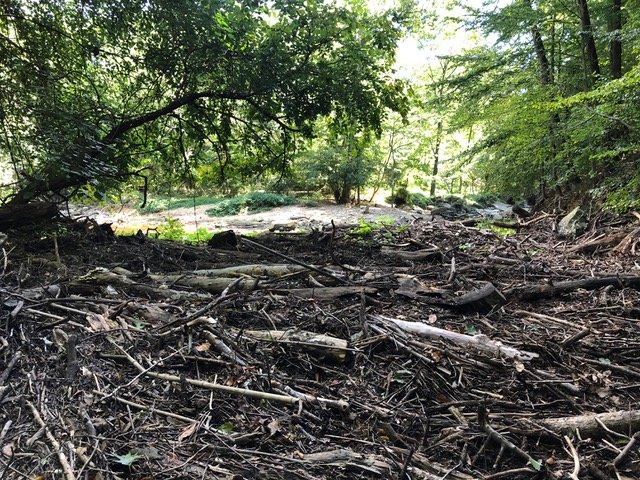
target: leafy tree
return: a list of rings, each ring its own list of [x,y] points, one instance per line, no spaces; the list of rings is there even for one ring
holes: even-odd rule
[[[639,110],[631,85],[636,85],[638,13],[625,9],[625,2],[616,0],[580,0],[571,5],[555,0],[519,0],[491,10],[470,10],[470,27],[482,29],[485,35],[497,39],[494,45],[468,51],[456,58],[461,74],[451,81],[461,93],[462,126],[476,126],[482,130],[482,139],[466,152],[467,157],[478,159],[476,173],[484,179],[488,188],[508,195],[521,196],[556,193],[585,195],[590,189],[602,185],[604,178],[624,178],[640,149],[637,121]],[[616,182],[607,180],[614,190]]]
[[[389,77],[395,46],[402,30],[403,14],[393,10],[371,14],[361,2],[326,3],[320,0],[187,0],[179,3],[172,0],[60,0],[53,2],[9,0],[0,3],[0,53],[5,61],[0,68],[0,161],[11,166],[16,183],[11,190],[11,204],[22,204],[45,194],[70,192],[86,184],[108,185],[132,176],[149,173],[144,168],[191,176],[194,166],[207,165],[223,184],[230,176],[287,168],[299,137],[311,135],[315,119],[329,115],[338,120],[348,116],[355,129],[380,130],[386,109],[404,109],[403,83]]]
[[[361,188],[367,185],[380,157],[374,141],[374,136],[369,132],[357,132],[348,125],[334,125],[325,130],[325,136],[314,141],[310,148],[301,155],[299,166],[300,172],[306,179],[307,185],[319,187],[326,185],[330,190],[336,203],[341,204],[349,203],[353,190],[356,190],[357,199],[359,203]]]

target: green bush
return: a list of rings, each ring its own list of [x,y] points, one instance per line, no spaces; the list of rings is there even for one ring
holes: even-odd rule
[[[408,204],[422,208],[427,208],[433,204],[433,199],[419,192],[414,192],[409,194],[408,199]]]
[[[500,200],[496,194],[490,193],[480,193],[478,194],[470,195],[469,199],[473,202],[477,203],[480,207],[485,208],[492,206],[495,203]]]
[[[240,213],[245,210],[249,213],[255,213],[268,210],[279,206],[292,205],[298,203],[297,199],[289,196],[278,194],[263,192],[253,192],[233,198],[222,200],[217,203],[211,208],[206,211],[209,216],[216,217],[235,215]]]

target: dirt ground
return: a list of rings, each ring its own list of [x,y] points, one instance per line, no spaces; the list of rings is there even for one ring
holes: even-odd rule
[[[135,232],[139,229],[155,228],[162,224],[169,217],[180,220],[187,232],[194,231],[199,228],[205,228],[211,232],[215,231],[231,229],[239,233],[258,232],[267,230],[278,224],[291,224],[300,229],[320,228],[331,226],[332,219],[337,226],[358,224],[361,219],[373,225],[377,222],[403,224],[413,221],[424,211],[394,208],[386,206],[344,206],[325,203],[321,203],[313,207],[298,205],[279,207],[263,212],[220,217],[211,217],[205,212],[210,206],[204,205],[193,208],[183,208],[148,214],[140,214],[136,210],[125,207],[112,207],[108,209],[82,206],[73,206],[70,211],[72,218],[85,217],[92,217],[99,223],[112,223],[115,230],[122,229]]]

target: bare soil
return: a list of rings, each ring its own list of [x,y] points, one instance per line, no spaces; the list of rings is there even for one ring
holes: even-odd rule
[[[193,208],[181,208],[149,214],[142,214],[131,208],[121,207],[102,208],[81,206],[72,206],[70,213],[73,218],[84,217],[94,218],[98,223],[112,223],[114,230],[132,232],[156,228],[166,221],[167,216],[179,220],[188,232],[203,228],[212,231],[231,229],[239,233],[258,232],[267,230],[278,224],[291,224],[301,229],[330,227],[332,221],[338,226],[358,224],[360,220],[373,224],[377,222],[402,224],[412,221],[420,215],[414,210],[407,210],[380,205],[362,206],[345,206],[326,203],[320,203],[313,207],[298,205],[278,207],[262,212],[221,217],[211,217],[205,212],[212,206],[204,205]]]

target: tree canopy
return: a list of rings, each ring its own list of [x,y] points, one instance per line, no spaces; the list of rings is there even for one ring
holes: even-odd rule
[[[174,185],[214,185],[229,194],[272,172],[293,183],[328,187],[337,201],[348,201],[352,188],[409,185],[431,193],[463,191],[466,185],[511,197],[596,195],[620,210],[640,206],[640,138],[638,120],[640,113],[640,13],[624,0],[517,0],[483,3],[454,0],[442,6],[417,12],[413,0],[399,0],[394,8],[380,9],[363,0],[186,0],[56,0],[52,1],[6,0],[0,4],[0,159],[3,203],[22,204],[38,197],[69,196],[81,189],[93,194],[138,176],[150,177],[158,189]],[[393,72],[397,45],[408,31],[422,36],[427,66],[403,81]],[[473,33],[476,41],[462,41],[456,52],[435,55],[459,26]]]
[[[186,0],[58,0],[47,2],[8,0],[0,5],[0,54],[4,60],[0,68],[0,162],[13,168],[12,203],[22,203],[44,194],[67,192],[89,183],[118,182],[145,167],[159,167],[178,172],[182,165],[208,161],[222,181],[228,171],[251,172],[285,168],[297,138],[312,135],[314,121],[320,117],[345,118],[359,129],[379,132],[387,109],[404,110],[403,84],[389,75],[403,20],[401,13],[393,9],[373,14],[359,1],[334,3],[315,0]],[[236,153],[242,152],[243,164],[239,166]]]

